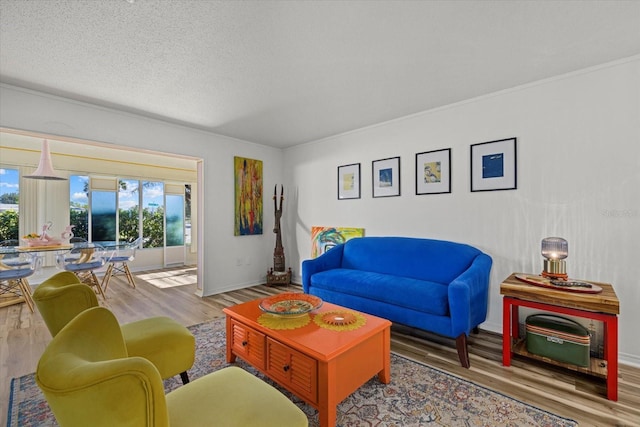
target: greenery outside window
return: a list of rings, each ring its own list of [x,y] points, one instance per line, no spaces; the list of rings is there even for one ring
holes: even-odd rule
[[[143,237],[143,248],[147,248],[164,247],[164,184],[161,182],[153,182],[143,181],[142,186],[142,202],[143,210],[142,215]]]
[[[89,176],[73,175],[69,177],[70,189],[70,225],[74,226],[73,231],[74,237],[89,240],[89,198],[88,194],[89,184]]]
[[[0,241],[9,240],[19,240],[19,171],[16,169],[4,168],[0,168]]]

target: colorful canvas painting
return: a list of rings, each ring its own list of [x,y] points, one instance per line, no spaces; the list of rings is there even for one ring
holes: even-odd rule
[[[344,243],[351,238],[364,236],[364,228],[334,227],[313,226],[311,231],[312,249],[312,258],[316,258],[339,244]]]
[[[245,235],[258,235],[263,234],[263,162],[259,160],[250,159],[234,156],[235,194],[235,214],[234,235],[238,236]]]

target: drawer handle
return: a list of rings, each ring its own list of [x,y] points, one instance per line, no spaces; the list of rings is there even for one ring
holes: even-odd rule
[[[283,368],[284,371],[287,372],[289,372],[287,371],[291,368],[290,367],[289,365],[285,365]]]
[[[248,345],[248,342],[246,341],[242,341],[241,345],[244,347]]]

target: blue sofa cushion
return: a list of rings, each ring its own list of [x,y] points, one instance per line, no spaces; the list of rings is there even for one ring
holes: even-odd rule
[[[400,237],[369,237],[352,239],[345,244],[341,267],[345,269],[360,270],[364,272],[373,272],[446,284],[450,283],[470,266],[481,251],[469,245],[446,241]]]
[[[449,316],[448,291],[449,286],[426,280],[420,280],[404,277],[367,271],[338,268],[316,273],[311,278],[311,285],[317,288],[356,296],[418,311],[443,316]]]

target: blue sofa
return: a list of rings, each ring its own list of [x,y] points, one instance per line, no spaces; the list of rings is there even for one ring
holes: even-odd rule
[[[302,262],[302,281],[304,292],[317,296],[326,301],[388,319],[393,322],[424,330],[455,339],[461,366],[470,367],[467,345],[467,336],[486,320],[489,288],[489,276],[492,263],[490,256],[471,246],[454,242],[419,238],[397,237],[364,237],[352,239],[331,249],[317,258]]]

